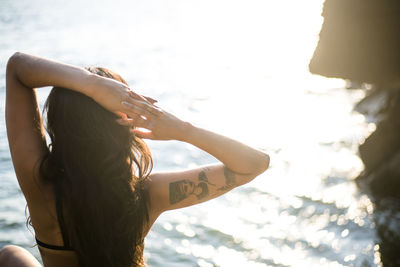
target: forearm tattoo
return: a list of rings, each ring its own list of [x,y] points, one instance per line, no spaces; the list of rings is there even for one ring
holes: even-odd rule
[[[226,185],[217,189],[220,191],[228,191],[234,188],[236,184],[235,177],[235,173],[225,166],[224,167],[225,184]]]
[[[197,184],[188,179],[185,179],[169,183],[169,196],[170,204],[175,204],[187,198],[191,195],[195,195],[198,200],[202,200],[210,196],[210,191],[209,186],[216,188],[216,184],[209,182],[206,172],[210,168],[204,168],[198,175],[198,182]],[[228,191],[232,189],[235,185],[235,174],[231,170],[224,166],[225,185],[217,189],[217,191]]]
[[[191,181],[184,179],[186,180],[181,180],[174,182],[170,183],[169,188],[169,194],[170,204],[175,204],[181,201],[189,196],[187,188],[193,184]]]

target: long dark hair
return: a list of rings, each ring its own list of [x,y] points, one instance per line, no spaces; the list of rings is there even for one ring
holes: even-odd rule
[[[148,205],[149,197],[145,182],[152,168],[152,160],[150,152],[145,142],[131,133],[128,127],[121,126],[116,122],[117,116],[105,109],[89,97],[74,91],[54,86],[45,104],[45,112],[47,109],[47,131],[51,140],[48,153],[43,159],[40,166],[41,179],[53,185],[56,201],[57,215],[65,244],[70,246],[76,253],[81,267],[98,266],[124,267],[131,266],[144,266],[143,255],[143,233],[149,219],[148,214]],[[126,83],[120,76],[104,68],[87,68],[90,72]]]

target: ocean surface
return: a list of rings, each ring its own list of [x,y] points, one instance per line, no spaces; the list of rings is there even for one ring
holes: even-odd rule
[[[322,1],[272,0],[202,0],[150,0],[116,1],[0,0],[0,247],[7,244],[17,244],[28,249],[39,258],[33,235],[26,226],[25,200],[18,186],[9,152],[4,117],[6,61],[17,50],[81,66],[105,66],[121,74],[137,92],[157,98],[160,106],[185,120],[236,139],[269,153],[271,157],[271,168],[252,182],[217,199],[193,207],[167,212],[158,219],[146,239],[145,255],[150,266],[381,266],[375,226],[372,216],[374,207],[369,197],[358,189],[354,180],[364,167],[357,154],[357,146],[376,126],[366,123],[364,117],[352,111],[353,105],[365,95],[362,90],[346,90],[344,81],[310,75],[307,66],[317,42],[322,20]],[[156,171],[183,169],[215,162],[214,158],[190,145],[173,141],[167,142],[148,141],[153,153]],[[50,88],[38,89],[41,106],[46,98]]]

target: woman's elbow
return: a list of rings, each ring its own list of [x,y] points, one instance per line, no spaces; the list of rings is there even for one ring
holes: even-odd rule
[[[261,157],[257,162],[252,172],[247,174],[240,174],[241,178],[238,184],[238,186],[240,186],[246,184],[250,182],[258,176],[264,172],[268,169],[270,163],[270,159],[269,155],[261,152]]]
[[[260,153],[260,157],[257,170],[256,173],[256,175],[258,175],[264,172],[268,169],[270,162],[270,158],[268,154],[261,152]]]
[[[7,63],[7,69],[6,67],[7,74],[14,73],[16,68],[17,68],[18,62],[20,61],[23,54],[20,52],[15,52],[9,59]]]
[[[16,51],[18,52],[13,53],[13,55],[9,58],[8,63],[8,65],[13,66],[17,62],[23,57],[23,53]]]

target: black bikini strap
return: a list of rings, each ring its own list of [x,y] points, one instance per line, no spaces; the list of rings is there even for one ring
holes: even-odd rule
[[[68,247],[64,246],[62,246],[50,245],[42,242],[36,238],[35,238],[38,245],[45,248],[55,250],[71,250],[72,252],[72,249]]]

